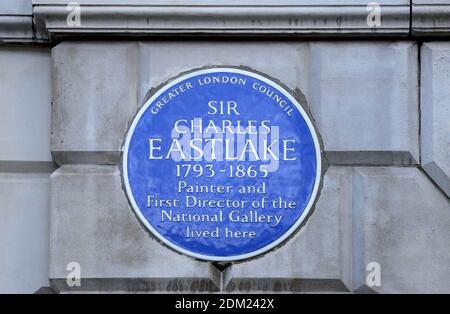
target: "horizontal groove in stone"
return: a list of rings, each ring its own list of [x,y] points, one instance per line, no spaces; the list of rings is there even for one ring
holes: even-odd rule
[[[325,155],[330,165],[368,166],[405,166],[418,165],[418,161],[414,159],[414,158],[410,152],[402,151],[326,151]]]
[[[120,152],[118,151],[81,151],[53,151],[52,154],[53,159],[58,165],[69,164],[82,164],[115,165],[119,163],[120,159]]]
[[[0,161],[0,173],[50,173],[54,171],[58,167],[54,162],[42,161]]]
[[[414,166],[418,165],[418,161],[416,161],[410,152],[398,151],[325,151],[325,157],[330,165],[367,166]],[[59,165],[70,164],[110,165],[116,165],[120,163],[121,157],[121,152],[119,151],[114,152],[96,151],[53,151],[52,156],[55,163]]]

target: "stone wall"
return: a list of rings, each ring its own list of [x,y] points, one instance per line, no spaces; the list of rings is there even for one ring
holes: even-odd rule
[[[50,49],[41,47],[0,45],[0,253],[0,292],[33,292],[43,286],[48,285],[48,248],[49,226],[49,173],[55,169],[50,152],[50,142],[51,64]]]
[[[204,38],[192,33],[200,27],[187,18],[174,29],[165,28],[155,8],[135,0],[136,6],[156,19],[145,28],[134,6],[122,8],[123,17],[114,20],[101,3],[122,1],[100,1],[90,8],[99,14],[86,14],[86,23],[79,28],[65,27],[65,1],[40,0],[35,2],[21,1],[0,6],[0,25],[20,16],[34,24],[31,32],[17,26],[0,33],[0,151],[0,292],[31,292],[50,285],[56,292],[85,291],[213,292],[366,292],[392,293],[415,292],[450,292],[450,199],[450,44],[441,37],[449,28],[448,5],[441,1],[413,1],[413,23],[409,23],[409,1],[381,1],[389,15],[387,27],[376,30],[365,28],[357,18],[346,23],[313,29],[314,23],[293,23],[287,32],[295,36],[274,38],[269,32],[282,35],[289,17],[279,12],[277,24],[264,19],[268,12],[259,12],[259,25],[248,29],[244,15],[218,29],[202,23],[206,33],[238,33],[226,38]],[[259,258],[230,265],[208,264],[179,254],[161,245],[146,232],[133,213],[122,190],[119,163],[124,135],[130,122],[150,89],[185,71],[208,65],[232,65],[249,67],[267,74],[303,95],[322,137],[327,168],[322,191],[313,214],[302,229],[283,246]],[[66,285],[67,265],[72,262],[80,263],[82,280],[80,288]],[[368,287],[365,282],[371,261],[381,266],[381,287]],[[149,33],[168,35],[185,31],[188,37],[148,38]],[[365,2],[354,0],[354,9],[365,19]],[[323,12],[316,8],[307,18],[319,18]],[[127,20],[134,21],[133,27],[123,28]],[[219,7],[217,19],[229,17],[229,12],[221,17]],[[250,29],[258,37],[247,38]],[[306,6],[296,6],[301,14]],[[87,35],[102,36],[100,41]],[[357,38],[335,38],[350,35]],[[332,6],[333,1],[321,1]]]

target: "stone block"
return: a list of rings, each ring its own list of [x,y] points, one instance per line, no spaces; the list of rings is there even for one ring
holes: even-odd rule
[[[150,88],[155,87],[183,72],[206,66],[220,65],[225,66],[245,66],[264,73],[280,80],[290,89],[303,88],[307,83],[307,78],[309,47],[306,43],[263,41],[265,42],[242,42],[238,41],[224,42],[219,41],[212,44],[208,41],[181,41],[175,42],[153,41],[140,43],[140,62],[141,70],[140,74],[139,97],[141,102]],[[184,51],[181,59],[179,51]]]
[[[358,250],[354,251],[354,260],[359,262],[353,270],[354,276],[358,282],[354,282],[353,290],[368,291],[365,280],[369,272],[366,267],[369,263],[374,262],[380,265],[381,287],[374,286],[370,290],[381,293],[450,293],[450,252],[447,248],[450,238],[450,203],[447,197],[437,189],[424,173],[413,167],[406,168],[355,168],[353,212],[361,214],[354,215],[355,225],[359,226],[359,232],[354,236],[355,246]]]
[[[1,46],[0,51],[0,148],[0,161],[51,161],[50,148],[50,118],[51,96],[51,80],[50,67],[51,61],[49,49],[44,48],[13,46]]]
[[[309,86],[308,97],[309,105],[323,139],[330,164],[345,164],[374,165],[378,164],[395,165],[415,164],[419,162],[418,135],[418,85],[417,46],[412,42],[321,42],[311,44],[309,67]]]
[[[349,241],[351,234],[346,234],[349,227],[345,218],[347,212],[351,210],[352,200],[352,169],[348,167],[330,167],[325,176],[322,191],[318,200],[316,207],[303,228],[298,232],[281,247],[264,255],[263,257],[233,265],[233,276],[227,289],[243,292],[256,291],[260,292],[269,291],[282,291],[311,292],[328,291],[343,292],[348,290],[344,283],[346,279],[347,264],[349,256],[345,247]]]
[[[121,186],[120,172],[116,166],[64,165],[51,175],[50,259],[50,280],[52,285],[58,292],[72,289],[87,291],[95,290],[108,291],[160,291],[165,292],[210,291],[217,289],[210,278],[208,263],[199,262],[168,249],[152,238],[140,223],[130,207]],[[70,287],[66,286],[66,276],[70,273],[65,269],[70,262],[77,262],[81,268],[81,287]]]
[[[352,291],[362,293],[430,293],[435,292],[448,293],[450,289],[450,268],[450,253],[445,248],[450,239],[450,202],[421,171],[413,167],[330,167],[325,176],[323,189],[315,209],[303,229],[283,246],[257,259],[233,265],[231,278],[226,290],[243,292],[256,291],[337,292]],[[373,267],[373,262],[380,266],[381,286],[375,286],[370,284]]]
[[[58,163],[90,163],[111,164],[116,162],[119,158],[122,141],[129,121],[134,115],[137,109],[137,88],[138,58],[137,47],[136,43],[116,42],[87,43],[83,42],[64,42],[52,49],[53,73],[53,95],[51,148],[54,160]]]
[[[417,164],[419,160],[418,137],[418,83],[417,48],[415,44],[410,42],[315,42],[305,43],[293,42],[285,43],[265,41],[261,42],[214,42],[184,42],[140,42],[140,74],[139,99],[143,99],[146,92],[152,87],[157,86],[182,72],[208,65],[223,65],[246,66],[265,73],[279,80],[292,90],[298,89],[302,92],[316,122],[321,133],[328,159],[331,164],[346,165],[404,165]],[[179,58],[179,51],[183,51],[183,58]]]
[[[1,254],[0,263],[0,293],[32,293],[44,286],[48,286],[48,236],[49,202],[48,198],[49,192],[49,174],[0,173],[0,250]]]
[[[422,66],[421,77],[421,151],[422,155],[421,162],[423,168],[426,172],[441,189],[450,197],[450,92],[449,88],[450,82],[450,44],[445,42],[433,42],[422,45],[421,64]]]

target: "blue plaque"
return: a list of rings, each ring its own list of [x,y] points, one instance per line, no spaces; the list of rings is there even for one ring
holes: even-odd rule
[[[127,196],[137,216],[146,228],[163,243],[177,251],[202,260],[219,261],[233,261],[245,259],[264,253],[280,244],[301,226],[316,200],[321,180],[321,153],[319,141],[313,124],[300,104],[286,89],[267,77],[252,71],[230,67],[218,67],[197,70],[180,76],[160,87],[142,107],[134,119],[125,138],[122,161],[123,180]]]

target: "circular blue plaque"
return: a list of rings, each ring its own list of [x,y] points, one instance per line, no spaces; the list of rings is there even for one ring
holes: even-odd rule
[[[125,138],[122,162],[123,180],[127,196],[138,218],[152,234],[168,246],[177,251],[202,260],[219,261],[233,261],[245,259],[261,254],[277,246],[299,228],[311,209],[317,196],[321,178],[321,152],[318,137],[310,119],[296,99],[284,88],[272,80],[255,72],[231,67],[217,67],[198,70],[180,76],[159,88],[141,108],[134,119]]]

